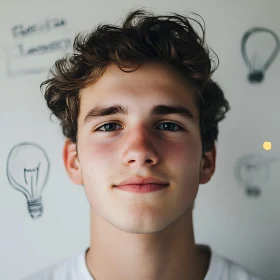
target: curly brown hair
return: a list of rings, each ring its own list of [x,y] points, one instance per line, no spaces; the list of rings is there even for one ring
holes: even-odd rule
[[[228,103],[225,99],[222,90],[209,78],[216,69],[218,64],[213,67],[213,61],[210,57],[208,48],[205,43],[205,28],[197,20],[177,14],[157,16],[142,9],[139,9],[128,13],[121,27],[113,25],[99,25],[88,35],[77,34],[73,44],[73,54],[64,57],[56,61],[54,66],[50,71],[52,77],[43,82],[40,87],[46,85],[45,96],[48,106],[52,112],[60,121],[64,135],[74,143],[77,143],[77,123],[80,106],[80,91],[84,88],[98,80],[110,64],[115,63],[123,72],[131,72],[137,70],[142,63],[149,62],[159,62],[164,63],[178,70],[192,86],[197,95],[196,102],[200,112],[200,126],[203,152],[211,150],[218,135],[218,122],[223,119],[229,107]],[[196,22],[202,30],[201,38],[191,25],[190,20]]]

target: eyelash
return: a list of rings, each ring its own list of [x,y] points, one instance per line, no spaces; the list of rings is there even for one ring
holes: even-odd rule
[[[184,129],[179,125],[173,122],[163,122],[157,125],[166,124],[173,124],[179,127],[179,129],[177,130],[168,130],[174,132],[183,131]],[[115,130],[110,131],[98,130],[101,128],[109,124],[116,124],[120,125],[116,122],[109,122],[105,123],[101,126],[96,129],[96,131],[105,132],[109,133],[115,131]]]

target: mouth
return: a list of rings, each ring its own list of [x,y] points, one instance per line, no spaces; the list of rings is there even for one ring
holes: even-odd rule
[[[169,183],[167,182],[155,177],[148,177],[144,178],[140,177],[132,177],[123,181],[118,184],[117,185],[117,186],[132,185],[138,185],[151,184],[155,184],[164,185]]]
[[[166,189],[169,184],[159,184],[152,183],[148,184],[134,184],[118,186],[115,186],[116,188],[117,189],[130,192],[139,193],[146,193],[158,191],[165,189]]]

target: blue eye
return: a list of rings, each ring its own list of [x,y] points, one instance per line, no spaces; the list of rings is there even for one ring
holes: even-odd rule
[[[111,132],[110,127],[112,128],[112,125],[114,127],[115,125],[119,125],[117,123],[113,122],[109,122],[107,123],[106,123],[99,127],[96,131]],[[108,128],[109,130],[105,129],[105,131],[104,130],[100,130],[100,128],[103,128],[101,127]],[[112,129],[114,130],[116,129]]]
[[[179,128],[174,130],[172,129],[168,129],[166,130],[175,131],[179,131],[183,130],[183,128],[175,123],[171,122],[163,122],[159,124],[159,126],[163,124],[164,124],[165,129],[167,126],[168,128],[168,125],[174,128],[175,127]]]
[[[118,123],[114,122],[107,122],[95,130],[98,131],[107,132],[111,132],[115,130],[114,128],[116,124],[120,126]],[[159,124],[159,126],[164,124],[164,128],[171,126],[171,129],[166,129],[169,131],[179,131],[184,130],[183,128],[175,123],[171,122],[163,122]],[[173,130],[174,126],[180,129]],[[103,126],[105,129],[106,130],[100,130]],[[113,125],[113,129],[112,127]]]

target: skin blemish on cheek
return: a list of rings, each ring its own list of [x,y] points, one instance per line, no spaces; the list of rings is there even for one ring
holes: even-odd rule
[[[89,176],[85,176],[91,181],[92,180]]]

